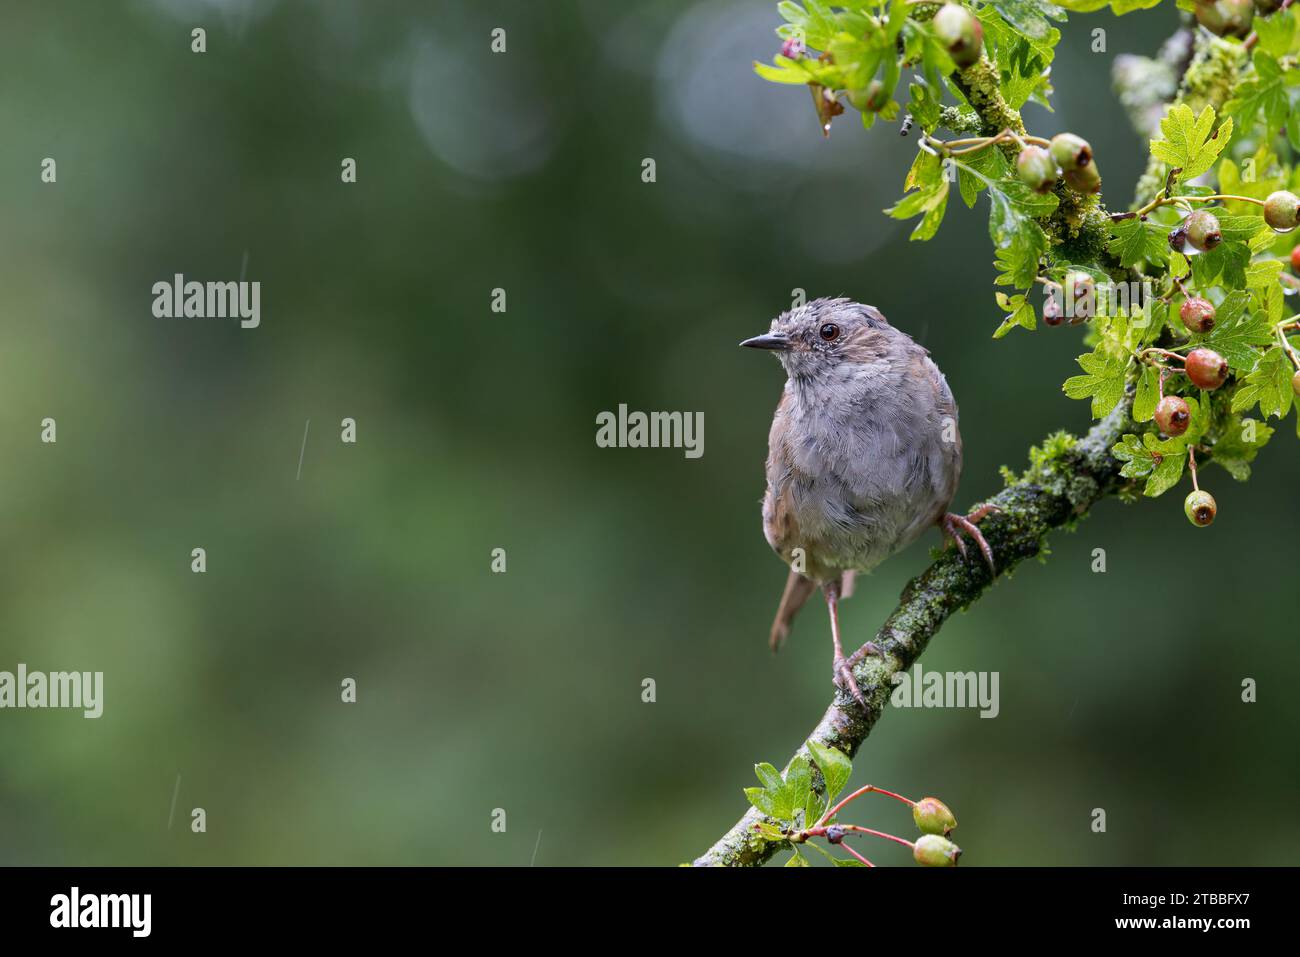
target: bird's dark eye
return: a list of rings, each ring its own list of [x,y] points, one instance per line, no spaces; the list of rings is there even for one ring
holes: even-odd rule
[[[832,341],[838,337],[840,330],[836,324],[828,323],[821,326],[819,333],[822,339],[828,341]]]

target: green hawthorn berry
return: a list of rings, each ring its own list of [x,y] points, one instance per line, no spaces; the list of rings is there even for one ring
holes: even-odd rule
[[[932,23],[936,36],[959,68],[966,68],[979,61],[983,48],[981,23],[967,9],[956,3],[945,3],[934,16]]]
[[[1162,432],[1171,437],[1176,437],[1185,433],[1190,423],[1190,411],[1187,403],[1183,398],[1176,396],[1165,396],[1157,405],[1154,415],[1155,421]]]
[[[1227,363],[1220,354],[1210,349],[1201,347],[1194,349],[1186,356],[1185,371],[1194,385],[1207,391],[1216,389],[1223,385],[1227,378],[1229,369]]]
[[[1254,15],[1254,0],[1197,0],[1195,14],[1197,21],[1207,29],[1219,36],[1244,38],[1249,34]]]
[[[867,89],[868,97],[868,108],[873,112],[878,112],[884,109],[890,101],[890,91],[886,89],[885,84],[879,80],[873,80]]]
[[[1278,232],[1288,232],[1295,228],[1300,221],[1300,198],[1288,191],[1275,191],[1266,198],[1264,205],[1264,217],[1267,224]]]
[[[1101,178],[1096,162],[1091,162],[1086,165],[1066,172],[1064,177],[1066,184],[1076,191],[1086,195],[1098,192],[1101,186]]]
[[[945,837],[935,834],[924,834],[915,842],[913,856],[917,863],[927,866],[936,867],[945,867],[956,866],[962,852],[960,848]]]
[[[1057,179],[1056,163],[1047,150],[1030,144],[1022,150],[1017,158],[1017,170],[1020,180],[1040,194],[1051,190]]]
[[[879,112],[888,103],[889,97],[885,89],[883,82],[878,79],[873,79],[865,89],[850,92],[848,97],[851,104],[861,112]]]
[[[924,834],[930,834],[946,836],[957,826],[956,819],[950,810],[944,803],[933,797],[926,797],[912,805],[913,816],[918,829]]]
[[[1206,299],[1199,297],[1192,297],[1185,300],[1180,308],[1179,315],[1182,322],[1189,331],[1202,334],[1207,333],[1214,327],[1216,312],[1214,305]]]
[[[1184,508],[1187,518],[1194,524],[1201,527],[1209,526],[1214,520],[1217,512],[1217,505],[1212,495],[1202,490],[1195,490],[1188,494],[1184,503]]]
[[[1050,143],[1050,150],[1052,157],[1063,171],[1068,172],[1086,167],[1092,163],[1092,153],[1090,145],[1083,138],[1071,133],[1062,133],[1053,137]]]
[[[1219,245],[1222,241],[1222,236],[1218,219],[1207,210],[1201,209],[1190,214],[1185,222],[1187,241],[1200,251],[1208,251]]]
[[[1300,370],[1298,370],[1293,376],[1291,382],[1292,388],[1296,396],[1300,397]]]

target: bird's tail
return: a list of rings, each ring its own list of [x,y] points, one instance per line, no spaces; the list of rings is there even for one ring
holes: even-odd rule
[[[772,651],[776,652],[789,634],[795,615],[817,587],[815,583],[792,569],[789,574],[781,600],[770,632],[769,643]],[[854,590],[855,572],[851,570],[842,573],[839,598],[843,599],[850,597]]]

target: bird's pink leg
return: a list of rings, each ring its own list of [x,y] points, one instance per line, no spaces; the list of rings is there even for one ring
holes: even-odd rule
[[[1000,511],[997,506],[986,504],[975,509],[967,515],[963,516],[955,513],[946,513],[939,522],[942,533],[956,544],[961,555],[966,558],[966,546],[961,536],[963,532],[970,536],[977,544],[992,574],[997,575],[992,551],[977,524],[990,513]]]
[[[835,581],[824,585],[824,593],[827,601],[830,617],[834,652],[833,661],[833,680],[836,685],[852,694],[855,700],[866,710],[866,703],[844,654],[840,633],[838,617],[839,582]]]

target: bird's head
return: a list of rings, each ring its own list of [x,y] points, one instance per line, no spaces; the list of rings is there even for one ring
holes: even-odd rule
[[[745,347],[771,350],[777,355],[789,376],[796,379],[813,378],[836,373],[854,376],[869,366],[888,360],[891,337],[898,335],[875,307],[839,298],[816,300],[781,314],[773,320],[769,332],[740,342]]]

